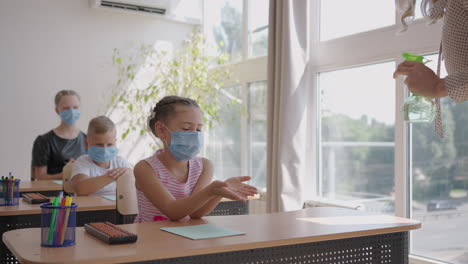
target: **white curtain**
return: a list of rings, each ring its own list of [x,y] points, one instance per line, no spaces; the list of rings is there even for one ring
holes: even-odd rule
[[[295,210],[302,208],[303,204],[304,190],[308,188],[304,186],[307,164],[311,162],[306,159],[307,135],[307,121],[310,91],[310,77],[307,73],[309,58],[310,1],[306,0],[271,0],[269,14],[269,42],[268,65],[268,75],[267,160],[267,190],[268,212],[275,212]]]

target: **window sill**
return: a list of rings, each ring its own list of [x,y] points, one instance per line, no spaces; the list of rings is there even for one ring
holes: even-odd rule
[[[410,255],[409,258],[409,264],[447,264],[447,262],[442,262],[421,257],[420,256]]]

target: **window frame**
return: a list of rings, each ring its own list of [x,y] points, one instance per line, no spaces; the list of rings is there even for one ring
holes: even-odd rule
[[[402,27],[399,16],[395,10],[395,25],[385,27],[325,41],[319,41],[320,21],[320,1],[312,1],[310,14],[315,14],[310,39],[312,40],[310,58],[311,66],[311,73],[314,79],[312,88],[314,95],[312,99],[315,107],[311,108],[310,113],[314,118],[311,122],[311,132],[315,133],[315,150],[309,152],[308,160],[312,160],[315,165],[315,182],[316,186],[315,193],[309,194],[309,199],[322,194],[322,169],[321,138],[320,93],[318,79],[318,73],[349,68],[394,60],[397,65],[402,62],[401,53],[405,51],[422,55],[434,53],[438,53],[442,34],[442,21],[427,27],[428,22],[422,18],[410,22],[408,31],[402,34],[398,33]],[[411,218],[411,206],[412,202],[411,185],[411,126],[404,121],[400,111],[408,92],[405,88],[403,78],[399,77],[395,82],[395,137],[394,141],[395,209],[395,216]],[[441,263],[419,256],[410,256],[418,263]],[[349,53],[350,49],[354,52]]]
[[[393,61],[397,64],[403,61],[400,54],[404,51],[424,55],[438,52],[440,46],[442,27],[442,21],[428,27],[425,19],[418,19],[410,23],[408,31],[402,34],[397,34],[401,27],[399,16],[395,11],[395,21],[394,25],[324,41],[319,41],[320,1],[311,1],[310,7],[311,23],[314,25],[309,33],[311,42],[309,55],[312,94],[310,101],[309,115],[315,117],[308,123],[308,128],[314,136],[307,139],[306,145],[308,146],[307,159],[313,161],[308,164],[308,171],[315,171],[315,178],[304,179],[315,189],[304,198],[311,198],[321,193],[321,147],[320,99],[318,77],[318,73],[389,61]],[[411,217],[411,140],[410,136],[411,126],[404,122],[400,110],[408,93],[404,87],[403,78],[398,78],[395,82],[395,128],[394,152],[395,164],[394,168],[395,182],[395,215],[401,217]],[[248,27],[249,11],[248,0],[243,0],[242,51],[242,61],[222,66],[230,70],[235,78],[226,81],[225,86],[240,85],[242,90],[242,98],[246,108],[248,105],[248,90],[250,82],[267,81],[267,56],[249,58],[249,37]],[[242,173],[250,174],[249,151],[248,117],[243,116],[241,121],[242,155],[241,159]],[[410,256],[417,263],[441,263],[421,257]],[[206,23],[202,22],[203,32],[207,32]],[[205,2],[203,1],[203,13],[207,12]],[[352,54],[345,51],[353,50]],[[380,49],[375,49],[376,45]]]

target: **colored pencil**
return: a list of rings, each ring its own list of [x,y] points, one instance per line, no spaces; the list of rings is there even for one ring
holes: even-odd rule
[[[10,178],[11,179],[10,182],[10,197],[11,195],[10,203],[13,204],[14,204],[14,200],[15,186],[16,181],[12,175]],[[11,176],[11,173],[10,174]]]
[[[64,206],[66,206],[66,197],[63,197],[61,200],[60,208],[59,212],[57,229],[57,232],[54,232],[54,240],[53,238],[54,244],[60,245],[60,241],[62,229],[62,227],[65,215],[65,210]]]
[[[60,245],[63,245],[65,237],[65,236],[67,229],[69,216],[70,212],[70,208],[68,208],[66,209],[65,218],[63,222],[62,229],[62,230],[60,238]],[[67,196],[65,206],[71,206],[72,202],[72,198],[71,196]]]
[[[53,235],[56,224],[55,225],[55,220],[57,212],[56,209],[52,209],[52,214],[51,214],[49,231],[48,238],[48,244],[51,245],[53,239]],[[55,207],[59,205],[59,197],[55,197],[53,201],[52,206]]]
[[[4,204],[7,204],[7,197],[6,188],[6,184],[4,176],[3,175],[1,181],[3,192],[4,200]]]

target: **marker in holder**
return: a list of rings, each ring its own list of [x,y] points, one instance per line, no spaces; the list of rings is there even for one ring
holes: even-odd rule
[[[8,177],[3,177],[0,181],[1,185],[0,190],[0,206],[11,206],[18,205],[19,203],[19,198],[20,196],[19,191],[19,187],[20,181],[21,180],[12,178],[8,179]]]
[[[63,247],[75,245],[76,214],[77,205],[75,203],[71,203],[71,197],[63,197],[67,200],[61,204],[57,205],[57,203],[47,203],[41,204],[42,211],[41,218],[41,246],[46,247]],[[57,196],[54,200],[59,198]]]

